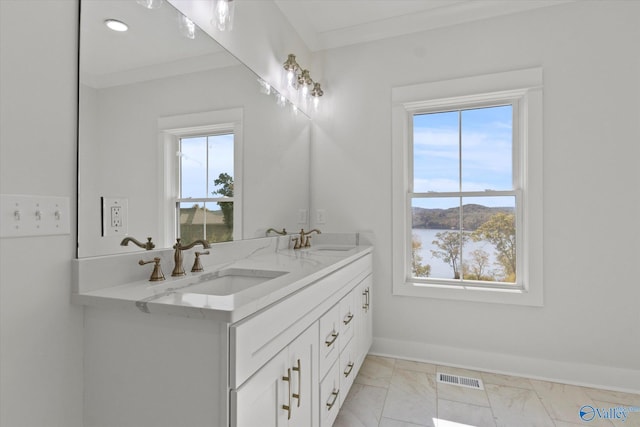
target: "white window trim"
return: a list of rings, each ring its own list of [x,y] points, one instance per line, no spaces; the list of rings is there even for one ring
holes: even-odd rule
[[[392,278],[394,295],[535,306],[543,306],[543,217],[542,194],[543,187],[542,166],[543,159],[542,92],[542,68],[529,69],[392,88],[392,95]],[[407,211],[407,198],[410,188],[408,172],[411,161],[412,117],[415,112],[461,105],[482,104],[512,98],[518,99],[520,148],[518,152],[522,186],[520,240],[524,241],[523,254],[518,261],[523,288],[518,290],[497,288],[467,287],[459,285],[427,284],[413,281],[409,274],[410,238],[409,226],[411,218]]]
[[[159,152],[158,167],[158,182],[163,183],[159,187],[159,193],[161,222],[163,229],[162,237],[165,248],[174,245],[177,231],[176,197],[179,193],[178,184],[179,164],[177,156],[178,143],[180,138],[225,132],[234,132],[234,217],[233,240],[242,240],[243,207],[243,139],[242,124],[243,110],[238,108],[224,110],[212,111],[158,118],[159,143],[162,148]]]

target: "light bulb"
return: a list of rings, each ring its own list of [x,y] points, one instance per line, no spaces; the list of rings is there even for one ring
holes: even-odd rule
[[[285,106],[286,102],[286,98],[281,94],[277,94],[277,105],[281,107]]]
[[[302,88],[302,97],[305,98],[306,98],[309,92],[308,87],[305,83]]]
[[[291,69],[290,68],[287,72],[287,82],[288,86],[293,87],[293,85],[295,74],[293,70]]]
[[[317,111],[319,106],[319,98],[318,96],[314,96],[313,99],[313,106],[315,111]]]

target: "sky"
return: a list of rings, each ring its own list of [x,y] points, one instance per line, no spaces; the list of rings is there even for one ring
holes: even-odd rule
[[[508,105],[467,110],[414,115],[413,166],[414,177],[413,184],[415,193],[464,191],[513,190],[512,155],[512,107]],[[437,199],[414,199],[413,205],[428,208],[441,208],[459,206],[459,198],[439,198]],[[463,200],[463,204],[476,203],[488,206],[513,206],[513,197],[493,198],[487,199],[476,198]]]
[[[223,134],[210,136],[185,138],[181,139],[181,150],[178,154],[181,158],[182,175],[181,188],[181,198],[192,198],[220,197],[212,192],[219,188],[214,185],[214,181],[222,172],[234,176],[234,147],[233,134]]]

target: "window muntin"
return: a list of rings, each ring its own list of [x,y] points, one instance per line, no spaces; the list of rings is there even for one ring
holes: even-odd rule
[[[433,111],[414,111],[412,117],[412,147],[408,199],[410,208],[409,268],[408,276],[415,283],[443,283],[455,285],[493,287],[523,287],[517,280],[517,228],[519,213],[519,197],[520,181],[515,147],[517,139],[513,124],[517,111],[516,102],[501,102],[491,105],[475,106]]]
[[[176,202],[178,234],[186,243],[200,238],[211,242],[221,242],[233,240],[234,178],[234,133],[225,133],[180,137],[179,142],[179,192]]]

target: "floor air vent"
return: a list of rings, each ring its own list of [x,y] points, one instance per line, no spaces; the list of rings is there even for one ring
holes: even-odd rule
[[[460,376],[443,373],[437,373],[437,381],[442,383],[470,388],[480,390],[484,390],[482,379],[464,377]]]

